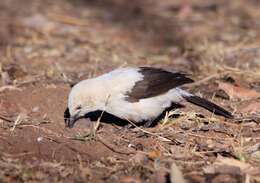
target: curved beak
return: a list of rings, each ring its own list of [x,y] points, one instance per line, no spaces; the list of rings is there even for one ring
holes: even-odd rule
[[[77,120],[81,118],[78,116],[71,116],[68,108],[67,107],[64,113],[64,120],[66,127],[73,128],[74,125]]]

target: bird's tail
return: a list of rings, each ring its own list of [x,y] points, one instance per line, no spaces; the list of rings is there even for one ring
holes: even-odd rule
[[[233,116],[230,112],[219,106],[215,104],[214,103],[207,100],[198,96],[193,95],[187,92],[183,92],[182,95],[183,98],[187,101],[193,104],[197,105],[206,109],[209,111],[214,113],[215,114],[223,116],[227,118],[233,118]]]

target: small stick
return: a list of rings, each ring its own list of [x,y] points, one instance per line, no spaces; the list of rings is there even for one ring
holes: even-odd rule
[[[147,134],[158,137],[160,139],[167,142],[172,142],[173,140],[166,138],[154,133],[150,132],[139,127],[135,124],[129,120],[127,119],[126,119],[128,122],[138,129]]]
[[[16,86],[11,85],[8,85],[0,87],[0,92],[4,92],[6,90],[16,90],[21,91],[21,89],[16,87]]]
[[[0,114],[0,119],[8,122],[13,123],[14,121],[5,117],[4,116]]]
[[[26,152],[24,153],[15,154],[11,154],[3,153],[3,155],[4,155],[11,158],[16,158],[29,155],[35,154],[35,152]]]
[[[104,113],[104,110],[103,110],[100,116],[97,121],[94,125],[94,131],[93,129],[94,133],[93,131],[95,137],[96,135],[96,133],[99,127],[100,123],[100,121]]]
[[[223,72],[214,74],[207,77],[198,81],[188,84],[186,85],[189,87],[197,86],[202,84],[203,83],[207,82],[212,79],[215,78],[217,78],[223,75],[230,73],[230,71],[225,71]]]
[[[102,118],[105,111],[105,110],[104,108],[100,116],[94,126],[94,136],[95,136],[97,131],[99,127],[101,118]],[[105,108],[107,106],[110,96],[109,94],[108,96],[105,103]]]
[[[86,21],[79,19],[75,17],[65,15],[57,14],[49,14],[48,17],[49,18],[54,21],[60,22],[60,23],[72,25],[79,26],[86,26],[89,24]]]
[[[106,147],[112,151],[113,152],[120,154],[128,155],[133,154],[135,154],[135,152],[124,152],[116,150],[112,147],[106,143],[102,140],[101,139],[98,135],[97,137],[97,140],[101,143]]]
[[[21,123],[22,119],[21,120],[21,115],[18,115],[18,116],[14,122],[14,124],[12,128],[11,127],[10,131],[14,131],[16,126]]]
[[[47,137],[43,137],[46,139],[52,142],[59,144],[61,146],[59,146],[55,149],[54,150],[52,154],[52,157],[55,157],[56,151],[61,148],[64,147],[65,147],[70,150],[78,154],[84,154],[89,156],[89,154],[85,152],[83,152],[74,147],[73,147],[66,143],[58,140],[56,139],[51,138],[46,136]]]

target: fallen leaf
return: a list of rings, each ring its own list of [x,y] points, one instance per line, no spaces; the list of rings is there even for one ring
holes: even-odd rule
[[[237,86],[227,83],[222,82],[218,82],[218,86],[219,88],[227,93],[231,99],[237,99],[246,100],[254,98],[256,98],[260,97],[260,93],[254,90],[242,87],[243,86]]]
[[[161,156],[161,152],[159,151],[152,151],[148,152],[148,157],[151,159],[155,159]]]

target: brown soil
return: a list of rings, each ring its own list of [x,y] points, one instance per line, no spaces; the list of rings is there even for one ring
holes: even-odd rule
[[[260,61],[260,3],[254,0],[218,1],[186,0],[188,1],[122,0],[0,0],[0,7],[0,98],[0,182],[153,182],[182,181],[172,172],[180,171],[186,181],[202,183],[211,182],[260,182],[260,128],[259,123]],[[66,107],[70,85],[82,79],[92,77],[124,65],[151,66],[174,70],[180,70],[191,74],[196,83],[185,86],[189,90],[212,100],[235,114],[235,119],[228,120],[191,105],[181,109],[182,115],[164,121],[152,128],[137,127],[128,128],[111,123],[101,123],[97,131],[92,131],[95,123],[85,119],[80,120],[73,129],[65,128],[63,114]],[[236,87],[236,95],[232,95],[229,88],[224,91],[219,86],[222,81]],[[179,168],[171,168],[173,164]]]

